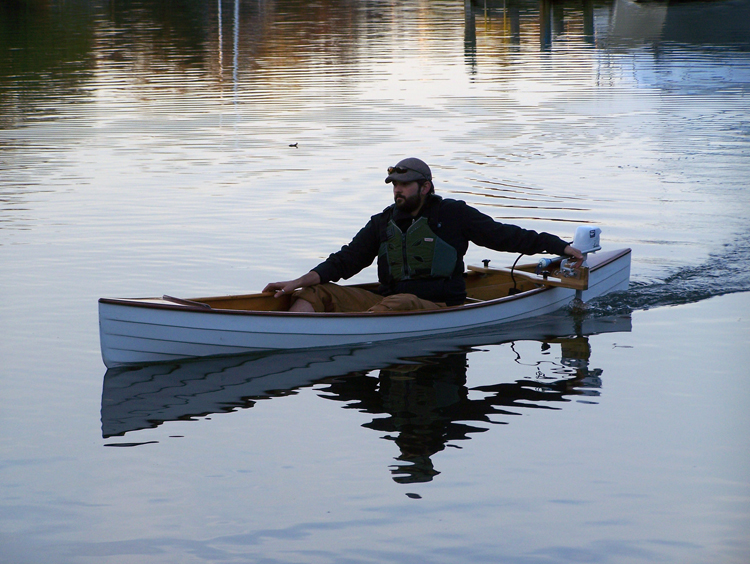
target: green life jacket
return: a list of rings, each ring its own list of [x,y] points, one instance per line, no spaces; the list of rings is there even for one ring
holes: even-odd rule
[[[380,246],[380,255],[386,259],[390,275],[394,281],[399,282],[403,280],[431,278],[449,278],[453,274],[458,259],[456,249],[438,237],[430,228],[427,218],[422,216],[411,224],[405,233],[401,231],[392,219],[388,223],[386,229],[386,239]]]

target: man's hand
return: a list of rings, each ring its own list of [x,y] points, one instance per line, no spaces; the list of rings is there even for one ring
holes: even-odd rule
[[[579,250],[569,245],[564,249],[564,253],[577,259],[576,263],[572,266],[575,268],[579,268],[583,263],[584,257],[580,250]]]
[[[278,298],[287,293],[291,293],[298,287],[295,283],[295,281],[285,281],[279,282],[269,283],[263,290],[263,292],[274,292],[274,297]]]
[[[286,294],[290,294],[299,288],[302,288],[320,283],[320,278],[317,272],[311,271],[301,277],[290,281],[283,281],[270,283],[264,288],[263,292],[274,292],[274,297],[278,298]]]

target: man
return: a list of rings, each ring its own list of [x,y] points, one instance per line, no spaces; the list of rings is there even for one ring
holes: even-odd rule
[[[431,171],[427,164],[416,158],[408,158],[389,168],[385,182],[393,184],[394,204],[370,219],[349,244],[304,275],[294,280],[270,283],[263,291],[274,292],[276,297],[289,293],[294,297],[290,311],[305,312],[324,312],[387,311],[438,308],[463,304],[466,297],[463,257],[470,241],[493,250],[529,254],[546,252],[558,255],[570,255],[582,262],[583,254],[558,237],[547,233],[538,233],[498,222],[461,201],[442,198],[434,194]],[[348,279],[370,265],[377,256],[379,285],[376,293],[356,288],[345,288],[332,283],[342,279]]]

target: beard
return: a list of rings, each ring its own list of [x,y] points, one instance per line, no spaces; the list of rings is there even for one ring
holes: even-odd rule
[[[394,198],[396,208],[402,211],[407,213],[411,213],[419,209],[422,203],[422,199],[419,193],[409,197],[398,196]]]

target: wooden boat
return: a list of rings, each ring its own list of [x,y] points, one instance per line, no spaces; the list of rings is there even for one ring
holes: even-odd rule
[[[536,274],[537,264],[526,264],[513,269],[470,266],[465,276],[468,296],[464,305],[428,311],[369,313],[288,313],[289,297],[275,298],[270,293],[185,299],[171,297],[127,299],[103,298],[99,300],[100,341],[103,360],[107,367],[169,361],[178,359],[241,354],[261,351],[305,349],[343,346],[454,334],[550,313],[566,306],[576,297],[584,302],[610,292],[627,289],[630,275],[630,248],[587,255],[587,266],[565,277],[559,270],[560,264],[549,266],[549,273]],[[359,286],[374,289],[375,284]]]

